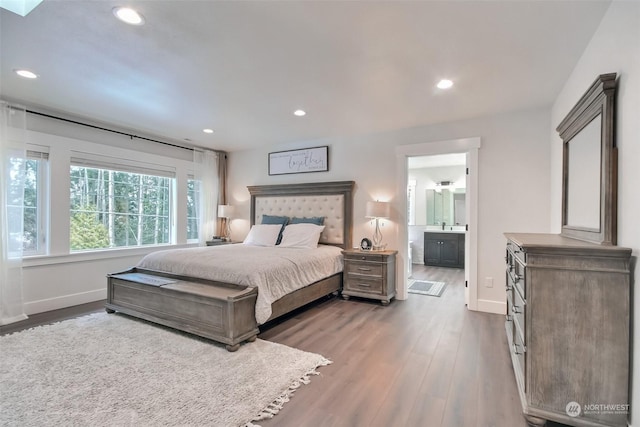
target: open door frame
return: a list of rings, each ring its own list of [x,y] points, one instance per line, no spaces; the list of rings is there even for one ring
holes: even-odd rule
[[[401,300],[407,299],[408,295],[408,232],[407,203],[408,161],[409,157],[455,153],[466,153],[469,172],[467,176],[467,219],[468,229],[465,234],[465,278],[468,287],[465,291],[465,302],[470,310],[477,310],[478,304],[477,255],[478,221],[478,152],[481,146],[481,138],[477,137],[467,138],[398,146],[396,148],[397,168],[397,177],[398,210],[399,214],[398,245],[399,251],[398,255],[397,282],[397,298]]]

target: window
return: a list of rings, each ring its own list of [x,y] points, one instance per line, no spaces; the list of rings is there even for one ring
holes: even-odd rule
[[[70,197],[70,245],[72,251],[121,247],[167,244],[171,241],[171,195],[174,178],[161,174],[137,173],[115,167],[111,168],[92,167],[78,164],[82,160],[72,159]]]
[[[200,195],[200,181],[196,180],[190,176],[187,182],[188,187],[187,198],[187,240],[198,240],[199,236],[198,231],[198,203]]]
[[[45,216],[48,160],[48,154],[34,151],[27,151],[27,158],[11,158],[12,176],[19,177],[19,171],[24,167],[24,183],[16,179],[11,180],[8,204],[9,220],[17,226],[10,229],[20,229],[19,221],[22,221],[22,234],[18,233],[11,238],[19,246],[22,242],[22,251],[25,256],[41,254],[46,252],[46,214]],[[22,189],[22,184],[24,184],[22,195],[17,192]],[[22,219],[18,216],[22,211]],[[21,200],[21,205],[15,203]]]

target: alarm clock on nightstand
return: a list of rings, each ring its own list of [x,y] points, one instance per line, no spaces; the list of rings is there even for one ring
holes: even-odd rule
[[[360,249],[363,250],[371,250],[372,248],[372,244],[371,240],[367,238],[363,238],[361,241],[360,245]]]

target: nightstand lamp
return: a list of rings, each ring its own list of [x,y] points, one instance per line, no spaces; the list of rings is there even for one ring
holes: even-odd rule
[[[223,236],[226,241],[230,241],[231,229],[231,218],[233,214],[234,210],[233,206],[229,205],[218,205],[218,217],[225,219],[225,225],[224,232]]]
[[[388,202],[372,201],[368,201],[366,207],[366,217],[369,218],[375,219],[376,223],[375,230],[373,237],[373,250],[384,250],[384,246],[382,244],[382,234],[380,230],[379,221],[381,219],[385,219],[390,217],[390,205]]]

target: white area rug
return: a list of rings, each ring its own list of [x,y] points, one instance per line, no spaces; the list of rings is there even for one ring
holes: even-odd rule
[[[446,285],[445,282],[440,282],[424,280],[412,280],[409,284],[408,292],[411,293],[431,296],[440,297],[444,290]]]
[[[254,343],[243,344],[237,352],[228,353],[222,345],[118,314],[99,313],[0,337],[0,426],[242,426],[275,415],[296,388],[309,382],[309,375],[317,373],[316,368],[332,363],[322,356],[258,339]]]

